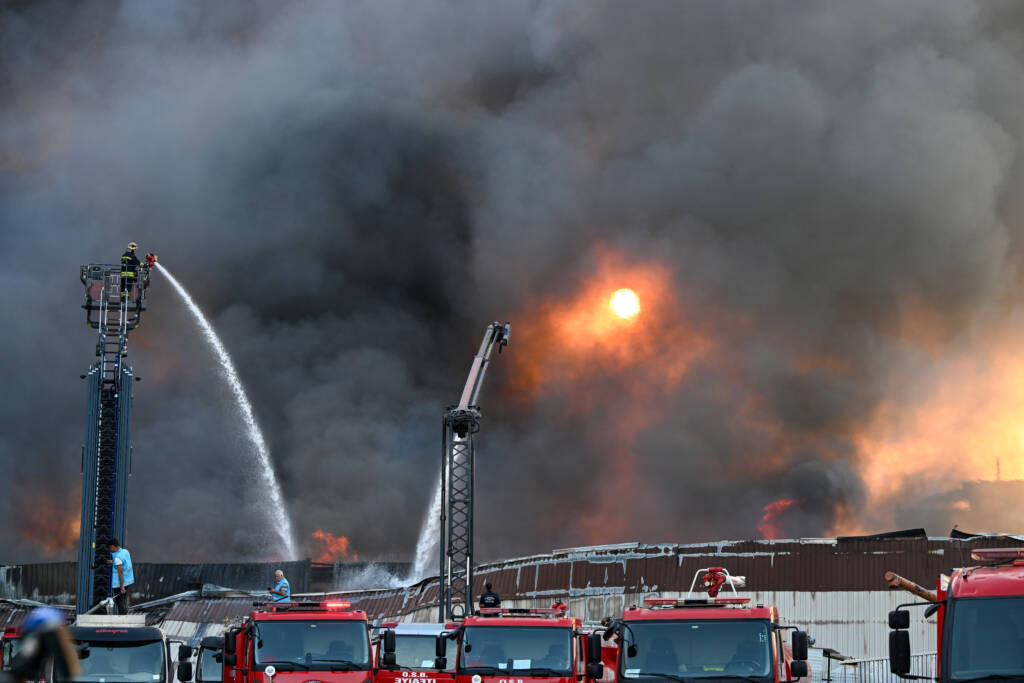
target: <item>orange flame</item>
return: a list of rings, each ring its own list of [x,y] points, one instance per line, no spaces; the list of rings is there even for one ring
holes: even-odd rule
[[[778,516],[784,511],[794,506],[796,502],[792,499],[783,498],[772,502],[764,506],[763,511],[763,515],[758,526],[758,530],[762,538],[768,540],[779,538]]]
[[[344,536],[336,536],[320,529],[318,529],[312,533],[314,561],[319,562],[336,562],[344,560],[358,560],[358,555],[350,550],[350,540]]]

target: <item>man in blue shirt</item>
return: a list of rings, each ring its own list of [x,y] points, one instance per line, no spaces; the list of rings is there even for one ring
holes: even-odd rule
[[[120,547],[119,540],[111,537],[108,544],[108,548],[111,554],[111,560],[108,560],[108,564],[112,565],[111,584],[114,601],[117,614],[127,614],[129,607],[129,595],[126,588],[134,583],[134,577],[132,561],[129,551]]]
[[[277,602],[289,601],[290,597],[290,587],[289,583],[285,578],[282,569],[275,571],[275,577],[276,585],[268,591],[274,596],[270,601]]]

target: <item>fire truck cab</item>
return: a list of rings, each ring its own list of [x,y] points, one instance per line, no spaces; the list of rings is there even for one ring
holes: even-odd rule
[[[93,615],[83,614],[78,616],[74,625],[70,630],[71,640],[76,646],[82,672],[73,680],[80,681],[151,681],[155,683],[174,683],[174,672],[169,640],[160,628],[145,625],[145,615]],[[191,678],[191,663],[186,662],[178,668],[179,677]],[[187,659],[189,652],[187,646],[182,646],[178,656]],[[54,672],[51,679],[59,682],[63,679]]]
[[[531,609],[501,608],[480,608],[479,615],[466,617],[460,626],[450,634],[439,637],[437,653],[440,658],[444,655],[445,639],[456,640],[455,683],[528,683],[535,680],[550,683],[574,683],[584,679],[595,681],[602,677],[600,634],[584,634],[580,619],[566,616],[566,604],[558,603],[551,608]]]
[[[749,598],[739,597],[735,589],[742,584],[741,577],[732,577],[724,567],[712,567],[697,571],[686,598],[647,598],[644,607],[633,606],[626,609],[621,619],[609,620],[602,639],[617,642],[616,680],[620,683],[674,680],[690,683],[696,679],[754,681],[768,683],[788,683],[808,676],[808,638],[805,632],[780,624],[778,610],[772,605],[749,605]],[[732,590],[732,597],[719,597],[719,592],[726,583]],[[784,642],[783,631],[793,629],[791,645]],[[695,594],[694,589],[699,579],[703,581],[703,592]]]
[[[15,627],[7,627],[0,638],[0,649],[2,649],[2,671],[10,671],[12,661],[18,650],[20,643],[20,631]]]
[[[940,576],[936,602],[918,602],[901,605],[889,614],[889,651],[891,672],[903,678],[925,678],[945,683],[985,679],[1024,679],[1024,548],[974,549],[971,559],[987,564],[954,570],[946,585]],[[911,654],[909,634],[910,614],[906,607],[927,606],[923,613],[926,618],[937,614],[937,661],[934,676],[909,675],[911,668]]]
[[[365,683],[372,678],[372,669],[368,625],[365,612],[351,609],[348,602],[303,603],[299,602],[254,603],[258,608],[224,634],[222,658],[224,683],[305,683],[309,681],[320,683]]]
[[[454,679],[454,661],[450,665],[443,652],[438,656],[438,643],[444,643],[447,633],[458,628],[458,624],[384,622],[381,626],[375,657],[375,683],[451,683]]]

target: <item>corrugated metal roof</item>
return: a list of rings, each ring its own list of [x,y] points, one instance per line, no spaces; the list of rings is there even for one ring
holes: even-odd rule
[[[551,554],[510,559],[481,565],[476,572],[474,594],[482,593],[484,582],[491,582],[503,599],[543,602],[569,598],[584,599],[592,596],[639,595],[652,592],[684,592],[689,588],[697,569],[724,564],[732,574],[746,576],[748,589],[761,592],[864,591],[889,591],[882,576],[888,569],[926,586],[933,586],[939,574],[969,563],[972,548],[1024,545],[1021,539],[1005,535],[964,539],[932,538],[798,539],[766,541],[728,541],[688,544],[623,544],[561,550]],[[336,592],[329,595],[350,601],[371,618],[396,618],[417,613],[425,618],[437,603],[438,588],[435,578],[407,588]],[[252,606],[245,601],[217,600],[203,602],[209,609],[194,603],[180,603],[166,618],[187,621],[218,621],[243,616]]]

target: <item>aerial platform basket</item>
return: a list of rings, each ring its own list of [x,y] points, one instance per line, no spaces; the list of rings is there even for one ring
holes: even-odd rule
[[[80,266],[80,279],[85,288],[85,295],[82,307],[86,312],[87,324],[92,328],[99,328],[104,322],[105,311],[122,309],[126,314],[126,329],[136,329],[141,322],[141,312],[147,309],[146,294],[150,280],[150,265],[139,265],[139,274],[132,282],[126,283],[122,293],[122,266],[118,264],[89,264]]]

